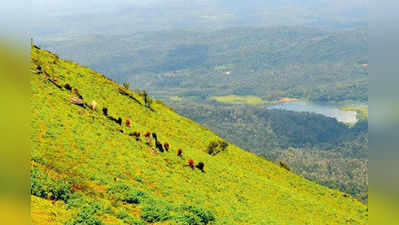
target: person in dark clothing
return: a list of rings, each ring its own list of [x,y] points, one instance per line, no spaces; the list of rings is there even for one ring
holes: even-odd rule
[[[156,148],[158,148],[160,152],[164,152],[164,150],[162,144],[158,141],[156,139],[155,144]]]
[[[152,133],[152,136],[155,140],[159,140],[157,138],[157,134],[156,133]]]
[[[196,164],[196,168],[198,168],[201,172],[205,172],[204,169],[204,163],[203,162],[199,162],[197,166]]]
[[[64,85],[64,88],[67,90],[71,91],[72,90],[72,86],[71,85],[67,83],[67,84]]]
[[[108,110],[105,106],[102,110],[104,115],[107,116],[108,116]]]
[[[178,149],[177,154],[177,156],[182,157],[183,151],[182,153],[182,149]]]
[[[120,125],[122,125],[122,118],[120,116],[116,122]]]
[[[136,131],[134,132],[129,134],[129,136],[133,136],[137,139],[135,140],[138,141],[140,140],[140,131]]]
[[[83,97],[80,93],[77,88],[74,88],[73,91],[76,96],[80,99],[83,99]]]

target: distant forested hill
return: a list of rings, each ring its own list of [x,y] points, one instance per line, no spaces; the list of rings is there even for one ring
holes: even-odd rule
[[[269,100],[285,97],[305,98],[316,101],[344,101],[348,100],[367,101],[368,83],[368,49],[367,30],[361,29],[332,32],[302,27],[275,27],[273,28],[234,28],[211,32],[199,32],[178,30],[137,34],[126,36],[83,36],[43,39],[39,42],[45,47],[56,50],[60,55],[94,68],[109,75],[117,81],[129,81],[132,87],[147,89],[154,96],[165,98],[172,96],[188,97],[195,101],[204,100],[212,96],[234,95],[254,95]]]

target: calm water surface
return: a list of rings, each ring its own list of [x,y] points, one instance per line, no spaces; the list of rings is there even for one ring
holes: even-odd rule
[[[321,114],[325,116],[335,118],[341,122],[353,124],[357,122],[357,117],[356,119],[357,112],[351,111],[344,111],[339,109],[343,105],[337,106],[339,105],[321,104],[303,101],[298,101],[288,102],[276,104],[269,107],[269,109],[279,109],[298,112],[311,112]],[[357,105],[364,108],[368,106],[362,105]]]

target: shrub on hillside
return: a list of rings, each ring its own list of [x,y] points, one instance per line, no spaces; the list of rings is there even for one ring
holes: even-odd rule
[[[207,153],[213,156],[217,155],[219,153],[227,150],[228,144],[227,142],[223,141],[211,141],[208,146],[207,149]]]
[[[112,194],[115,200],[120,200],[130,204],[137,204],[141,202],[145,197],[146,194],[144,192],[137,190],[135,190],[129,186],[125,184],[117,183],[119,184],[114,185],[107,189],[108,193]]]
[[[97,217],[97,213],[103,208],[98,204],[86,204],[77,214],[65,223],[65,225],[102,225],[103,223],[100,218]]]
[[[185,213],[181,215],[177,215],[174,220],[180,224],[185,225],[202,225],[200,218],[190,213]]]
[[[181,213],[175,216],[174,220],[178,222],[179,224],[190,225],[205,225],[215,221],[215,217],[211,211],[194,206],[184,206],[180,208],[181,212]]]
[[[45,173],[38,168],[33,168],[31,171],[31,194],[39,197],[54,200],[62,200],[66,202],[70,197],[72,193],[71,184],[61,179],[55,179],[51,178]]]
[[[279,162],[280,167],[281,167],[289,171],[291,171],[290,167],[288,166],[289,165],[284,162],[280,161]]]
[[[121,220],[126,224],[133,225],[144,225],[147,224],[143,221],[135,218],[129,215],[129,214],[126,210],[122,209],[116,213],[116,217]]]
[[[129,89],[130,88],[130,84],[126,82],[124,84],[123,82],[123,86],[125,89]]]
[[[169,219],[170,217],[170,215],[168,209],[157,206],[148,206],[150,207],[145,207],[142,211],[141,218],[145,221],[151,223],[164,221]]]
[[[67,203],[67,209],[73,208],[75,207],[79,207],[83,205],[87,204],[87,202],[83,197],[82,193],[80,193],[76,192],[76,193],[71,194],[66,203]]]
[[[146,223],[144,221],[136,219],[130,216],[129,216],[125,218],[124,217],[123,221],[125,224],[134,225],[146,225]]]
[[[213,213],[208,210],[193,206],[187,206],[183,209],[191,213],[199,218],[200,218],[200,222],[203,224],[207,224],[215,220],[215,215],[214,217]]]
[[[138,191],[130,191],[125,195],[123,196],[122,201],[124,201],[131,204],[136,204],[140,203],[145,194],[144,192]]]

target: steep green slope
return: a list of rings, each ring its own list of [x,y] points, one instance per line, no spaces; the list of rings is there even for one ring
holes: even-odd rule
[[[368,120],[362,120],[350,127],[333,119],[318,114],[303,112],[296,112],[281,110],[270,110],[263,106],[212,105],[198,104],[181,100],[171,104],[178,113],[199,123],[215,132],[221,137],[250,152],[258,154],[276,162],[282,161],[288,164],[293,171],[316,182],[352,195],[367,202],[368,194]]]
[[[224,152],[212,157],[204,152],[210,141],[221,140],[215,134],[196,123],[179,115],[158,101],[153,102],[151,110],[143,105],[143,98],[136,93],[128,91],[139,103],[119,93],[119,85],[92,70],[61,59],[48,51],[32,48],[32,171],[32,214],[33,224],[141,224],[149,223],[158,224],[338,224],[366,224],[368,220],[368,208],[358,201],[344,194],[316,184],[283,169],[273,163],[232,145]],[[154,154],[146,144],[143,136],[139,142],[127,134],[136,130],[156,132],[162,142],[167,141],[171,147],[169,152]],[[97,111],[69,103],[74,92],[56,86],[68,84],[78,89],[85,102],[89,103],[93,100],[98,103]],[[132,128],[121,126],[105,117],[100,110],[107,106],[110,115],[117,118],[128,119],[132,122]],[[197,163],[201,161],[205,163],[206,174],[185,166],[190,157]],[[184,159],[175,155],[178,148],[182,148]]]

